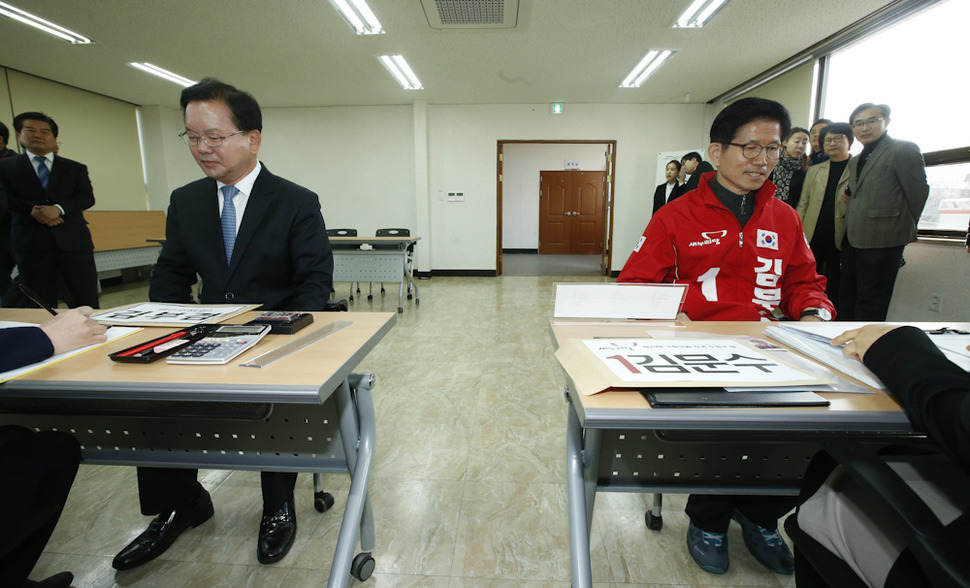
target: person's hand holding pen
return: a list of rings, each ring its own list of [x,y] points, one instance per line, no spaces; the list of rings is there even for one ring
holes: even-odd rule
[[[54,354],[60,354],[84,346],[106,342],[106,327],[90,317],[93,309],[87,305],[62,312],[39,326],[52,342],[54,349]]]

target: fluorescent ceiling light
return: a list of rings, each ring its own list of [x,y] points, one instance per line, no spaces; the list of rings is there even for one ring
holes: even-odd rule
[[[672,28],[698,28],[703,27],[708,20],[728,1],[726,0],[694,0],[674,24]]]
[[[382,26],[372,11],[364,0],[330,0],[352,28],[360,35],[385,34]]]
[[[377,58],[388,70],[402,86],[406,90],[419,90],[424,88],[401,54],[400,55],[382,55]]]
[[[670,50],[650,50],[646,55],[628,75],[619,86],[622,88],[637,88],[675,52]]]
[[[77,33],[20,9],[4,2],[0,2],[0,14],[7,17],[38,29],[73,44],[92,44],[94,41]]]
[[[197,82],[184,77],[146,62],[132,62],[128,64],[133,67],[158,77],[186,87],[196,84]]]

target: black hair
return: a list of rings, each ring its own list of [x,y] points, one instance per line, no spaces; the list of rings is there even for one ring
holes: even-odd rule
[[[54,138],[57,138],[58,134],[58,129],[56,123],[47,115],[41,112],[26,112],[16,115],[13,121],[15,131],[18,135],[21,132],[26,120],[33,120],[47,123],[50,127]]]
[[[809,131],[802,127],[792,127],[788,134],[784,137],[784,142],[786,142],[796,133],[803,133],[807,135],[811,135]]]
[[[824,124],[828,125],[833,123],[834,122],[829,119],[823,118],[819,118],[812,124],[810,128],[814,128],[816,126],[820,124]]]
[[[778,122],[780,126],[780,137],[787,137],[791,129],[791,120],[787,109],[780,103],[772,100],[751,97],[738,100],[730,104],[719,113],[713,122],[710,133],[710,143],[719,143],[726,148],[729,143],[733,142],[738,130],[744,125],[756,120],[766,120]]]
[[[669,160],[664,166],[666,170],[666,166],[671,164],[675,164],[678,174],[682,168],[682,166],[681,162],[674,159]]]
[[[862,111],[871,108],[879,109],[883,117],[889,118],[891,114],[891,108],[885,104],[863,103],[855,108],[849,118],[850,123],[854,122],[855,116]]]
[[[820,145],[824,143],[825,138],[827,134],[840,134],[847,137],[850,148],[854,140],[853,129],[849,123],[839,122],[830,124],[821,130],[819,136],[819,141]]]
[[[698,161],[698,163],[702,161],[701,155],[697,152],[690,152],[681,157],[681,163],[692,159]]]
[[[180,104],[184,115],[187,105],[192,102],[211,101],[223,101],[230,109],[233,122],[239,130],[247,132],[253,130],[262,131],[261,111],[258,103],[252,95],[214,78],[207,77],[196,84],[185,88],[181,93]]]
[[[0,138],[1,136],[5,145],[9,142],[9,130],[4,123],[0,122]]]

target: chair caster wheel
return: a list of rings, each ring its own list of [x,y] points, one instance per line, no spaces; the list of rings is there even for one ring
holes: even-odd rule
[[[317,511],[321,513],[325,512],[333,506],[335,502],[333,496],[327,492],[322,491],[314,493],[314,506]]]
[[[373,295],[368,295],[367,298],[369,300],[373,300]]]
[[[375,566],[375,561],[370,553],[361,553],[356,556],[352,562],[351,573],[355,578],[361,581],[367,580],[373,573]]]
[[[407,296],[408,301],[409,299],[410,301],[413,297],[413,295],[409,294]]]
[[[650,511],[647,511],[645,515],[645,520],[647,528],[656,531],[663,529],[663,520],[662,515],[656,516]]]

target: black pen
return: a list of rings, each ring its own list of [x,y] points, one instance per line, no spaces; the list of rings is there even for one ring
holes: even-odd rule
[[[22,293],[39,306],[49,312],[52,316],[56,316],[59,314],[53,308],[42,301],[40,295],[35,292],[24,283],[20,282],[18,286]]]
[[[54,316],[59,316],[55,309],[41,301],[40,296],[23,282],[19,282],[18,286],[22,293],[39,306],[47,311]],[[112,327],[109,325],[105,325],[106,330]]]

